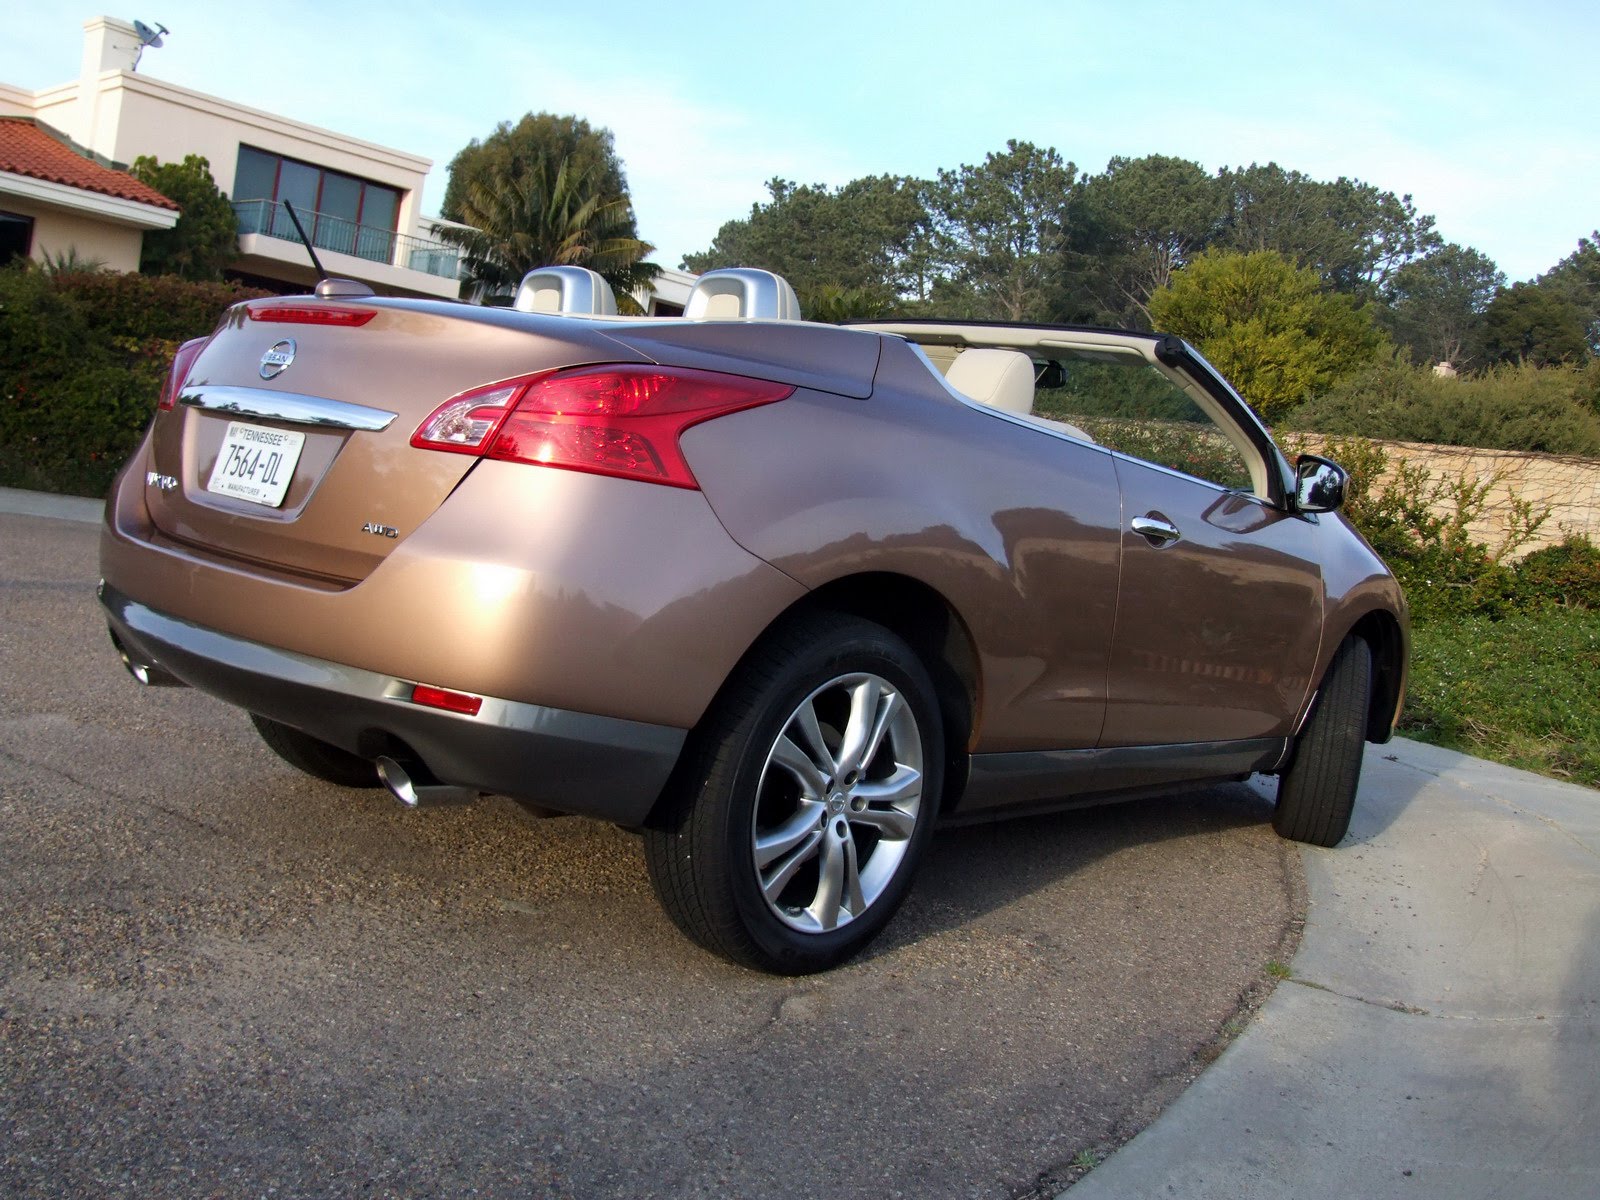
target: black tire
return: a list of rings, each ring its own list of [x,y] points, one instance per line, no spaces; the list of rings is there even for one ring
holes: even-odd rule
[[[309,735],[292,727],[252,713],[251,719],[264,743],[286,762],[307,774],[330,783],[351,788],[373,788],[381,786],[374,763]]]
[[[1362,638],[1352,636],[1337,652],[1297,742],[1290,766],[1281,773],[1273,826],[1285,838],[1323,847],[1336,846],[1348,833],[1361,771],[1370,700],[1372,666],[1370,648]]]
[[[667,914],[688,937],[713,952],[745,966],[790,976],[828,969],[861,950],[888,922],[908,891],[937,817],[943,781],[944,741],[938,706],[928,671],[906,643],[879,624],[826,612],[786,624],[751,652],[694,733],[661,804],[643,834],[650,879]],[[867,721],[879,737],[848,736]]]

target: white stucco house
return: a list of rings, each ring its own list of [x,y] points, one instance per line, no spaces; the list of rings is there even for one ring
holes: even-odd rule
[[[0,135],[0,258],[19,252],[37,259],[71,250],[118,270],[136,270],[143,231],[173,226],[176,209],[160,195],[114,196],[110,176],[142,187],[119,170],[143,154],[174,163],[193,153],[205,156],[218,187],[231,199],[239,222],[239,257],[228,275],[273,290],[303,290],[315,283],[316,275],[282,201],[291,201],[329,274],[365,282],[381,293],[455,299],[461,296],[458,251],[432,236],[441,219],[423,215],[419,205],[432,160],[201,93],[134,70],[142,44],[132,24],[103,15],[86,21],[79,78],[35,92],[0,82],[0,131],[32,153],[49,141],[83,160],[77,174],[95,177],[99,193],[7,170],[4,137]],[[679,315],[697,275],[665,269],[652,290],[635,297],[651,315]]]
[[[384,293],[450,298],[460,295],[456,251],[426,234],[433,223],[420,212],[422,189],[431,166],[429,159],[251,108],[132,71],[141,43],[131,24],[104,16],[85,21],[82,66],[78,79],[35,92],[0,83],[0,118],[23,118],[69,142],[101,165],[124,166],[143,154],[169,163],[197,153],[207,158],[218,187],[233,200],[240,227],[239,257],[233,273],[243,280],[277,288],[309,286],[317,278],[281,202],[292,200],[330,273],[363,281]],[[0,177],[0,213],[33,217],[39,238],[38,212],[26,211],[28,199]],[[82,231],[76,242],[80,253],[128,270],[126,254],[108,255],[94,233]]]

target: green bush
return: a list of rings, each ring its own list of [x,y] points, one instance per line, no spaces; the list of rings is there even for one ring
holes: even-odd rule
[[[1341,379],[1368,366],[1382,352],[1388,341],[1373,323],[1371,311],[1358,306],[1351,296],[1326,291],[1318,273],[1268,249],[1245,254],[1214,247],[1196,256],[1149,298],[1149,318],[1154,327],[1186,338],[1202,352],[1268,422],[1275,422],[1307,396],[1319,394]]]
[[[238,219],[227,196],[216,187],[206,157],[190,154],[179,163],[161,163],[151,155],[135,158],[129,173],[177,203],[182,212],[174,229],[146,232],[142,244],[140,271],[152,275],[172,275],[191,280],[221,281],[224,270],[238,257]]]
[[[168,363],[180,342],[210,332],[227,306],[265,293],[229,284],[187,282],[173,277],[111,274],[53,274],[16,267],[0,270],[0,485],[87,495],[103,495],[116,471],[137,444],[157,402]]]
[[[1399,729],[1403,734],[1509,764],[1589,784],[1600,785],[1600,649],[1600,549],[1579,537],[1534,552],[1513,566],[1511,556],[1535,534],[1545,517],[1516,499],[1497,545],[1484,544],[1467,527],[1480,513],[1488,485],[1468,479],[1436,479],[1425,469],[1390,456],[1384,448],[1362,438],[1329,438],[1320,450],[1352,473],[1344,511],[1389,564],[1406,593],[1413,619],[1413,648],[1406,706]]]
[[[1396,458],[1392,464],[1385,448],[1364,438],[1327,438],[1320,452],[1344,466],[1351,478],[1343,511],[1385,560],[1405,591],[1414,616],[1420,619],[1468,614],[1503,615],[1516,607],[1516,585],[1508,563],[1513,554],[1533,538],[1547,516],[1513,497],[1510,514],[1497,545],[1480,542],[1468,528],[1481,515],[1490,484],[1465,477],[1437,478],[1427,468]]]
[[[1394,360],[1356,374],[1285,416],[1285,427],[1329,434],[1497,449],[1600,456],[1600,365],[1539,367],[1529,364],[1497,366],[1481,375],[1445,378],[1434,375],[1431,369]]]
[[[1066,419],[1080,428],[1100,445],[1225,486],[1249,489],[1251,485],[1249,473],[1237,450],[1216,427],[1193,422],[1107,418],[1074,414]]]
[[[1593,682],[1600,677],[1600,610],[1550,608],[1538,613],[1513,613],[1497,621],[1484,616],[1418,623],[1414,630],[1412,670],[1401,734],[1591,786],[1600,786],[1600,697]]]
[[[1533,552],[1520,561],[1514,569],[1515,596],[1519,606],[1526,608],[1559,605],[1600,611],[1600,548],[1585,537],[1571,536],[1560,543]]]
[[[192,282],[170,275],[100,273],[56,278],[53,282],[65,301],[81,312],[91,333],[142,339],[155,338],[179,342],[211,332],[226,307],[244,300],[273,294],[227,282]],[[0,304],[7,299],[0,291]]]

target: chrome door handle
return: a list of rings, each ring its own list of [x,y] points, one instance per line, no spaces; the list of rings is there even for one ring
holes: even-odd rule
[[[1163,518],[1151,515],[1132,518],[1130,525],[1131,530],[1146,539],[1153,547],[1160,548],[1180,540],[1181,534],[1177,527]]]

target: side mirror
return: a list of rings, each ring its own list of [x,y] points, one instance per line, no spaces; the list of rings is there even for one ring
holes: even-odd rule
[[[1335,512],[1344,502],[1350,476],[1346,471],[1331,460],[1313,455],[1301,455],[1296,462],[1295,506],[1297,511],[1305,513]]]
[[[1066,375],[1065,370],[1061,362],[1054,360],[1047,360],[1037,367],[1035,382],[1036,389],[1057,389],[1066,386]]]

